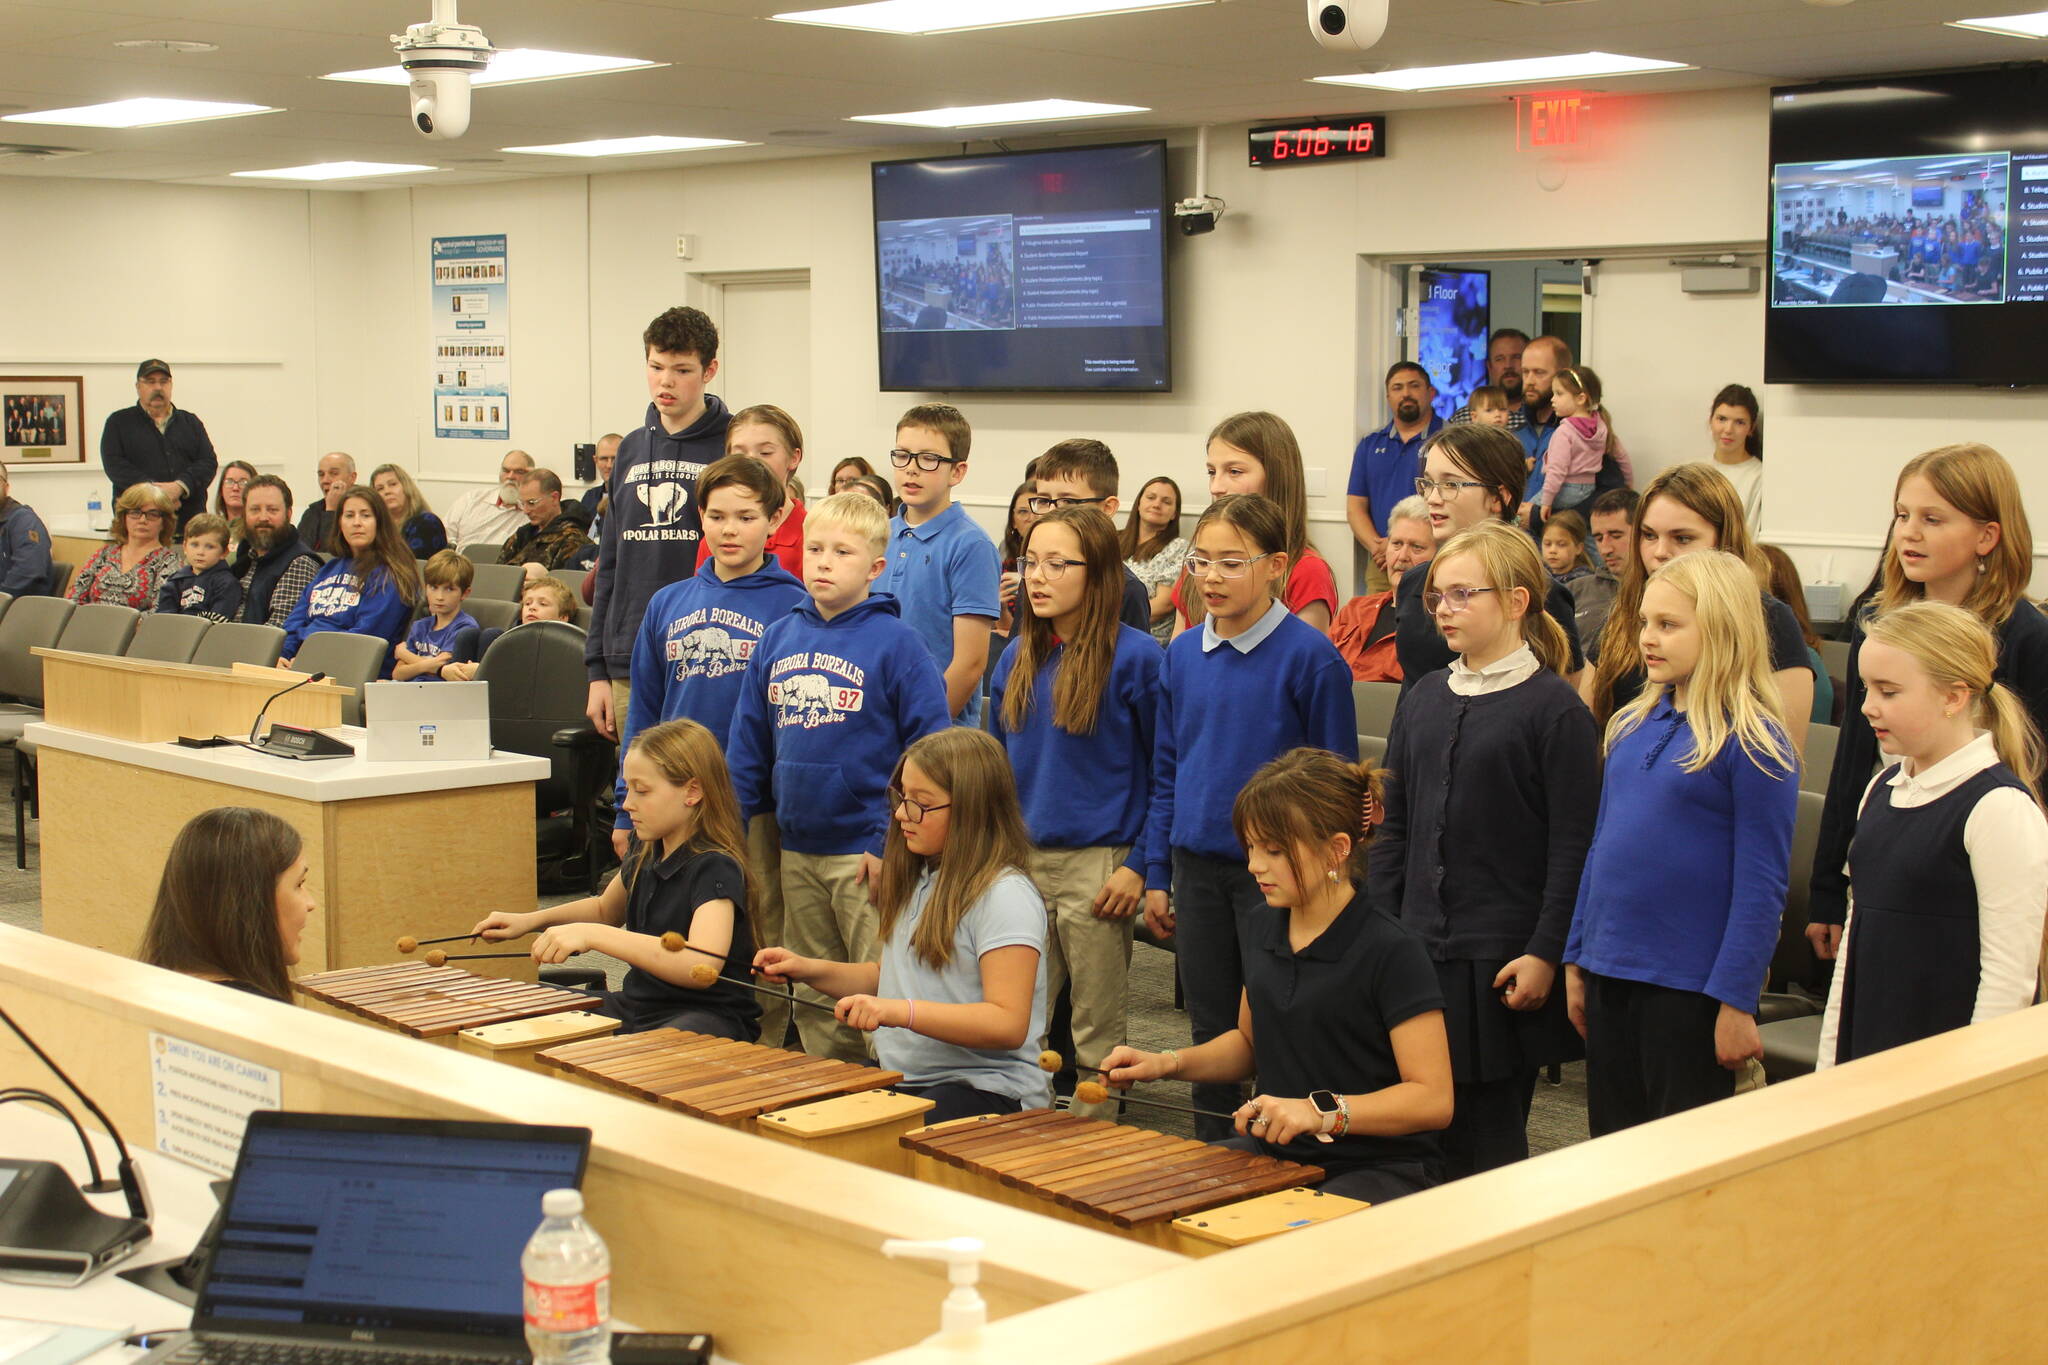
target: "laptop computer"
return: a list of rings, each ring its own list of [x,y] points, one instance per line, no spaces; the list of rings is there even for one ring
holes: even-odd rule
[[[412,682],[378,681],[367,684],[364,699],[367,761],[486,761],[491,755],[489,685],[484,682]]]
[[[259,1111],[251,1115],[222,1213],[213,1230],[189,1333],[157,1347],[146,1362],[305,1365],[326,1361],[386,1365],[397,1361],[526,1362],[520,1253],[541,1219],[541,1196],[550,1189],[580,1187],[591,1137],[588,1128]]]

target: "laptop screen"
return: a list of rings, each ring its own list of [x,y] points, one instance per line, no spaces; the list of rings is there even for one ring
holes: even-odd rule
[[[251,1117],[194,1320],[199,1327],[300,1325],[346,1329],[349,1336],[380,1329],[517,1337],[523,1329],[521,1251],[541,1219],[541,1197],[549,1189],[579,1187],[590,1137],[588,1129],[263,1112]]]

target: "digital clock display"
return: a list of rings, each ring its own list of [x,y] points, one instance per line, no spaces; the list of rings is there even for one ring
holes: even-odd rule
[[[1385,115],[1346,115],[1252,128],[1249,134],[1249,164],[1255,168],[1385,157],[1387,128]]]

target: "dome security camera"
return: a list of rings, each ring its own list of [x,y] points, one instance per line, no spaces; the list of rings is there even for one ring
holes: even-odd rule
[[[434,0],[433,17],[429,22],[409,26],[404,35],[391,37],[401,65],[409,77],[410,116],[415,129],[427,138],[456,139],[468,131],[471,108],[471,77],[487,68],[494,49],[478,27],[456,23],[456,0]]]
[[[1367,50],[1374,46],[1384,34],[1388,18],[1389,0],[1306,0],[1307,21],[1312,35],[1321,47],[1334,51],[1351,52]]]

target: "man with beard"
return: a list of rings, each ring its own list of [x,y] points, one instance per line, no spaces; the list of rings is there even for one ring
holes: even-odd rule
[[[486,542],[500,546],[516,531],[528,522],[520,507],[520,484],[534,467],[533,458],[522,450],[510,450],[501,461],[498,486],[488,489],[476,489],[462,495],[444,521],[450,546],[459,549],[465,545]]]
[[[1420,472],[1420,452],[1423,442],[1446,423],[1432,411],[1436,392],[1428,372],[1413,361],[1399,361],[1390,368],[1384,381],[1392,419],[1387,426],[1364,436],[1355,450],[1348,487],[1347,517],[1355,538],[1368,555],[1364,588],[1367,593],[1389,590],[1392,584],[1385,567],[1385,540],[1390,512],[1403,498],[1413,495]]]
[[[177,506],[177,529],[204,509],[218,460],[208,433],[197,416],[172,404],[173,379],[168,364],[158,358],[140,363],[135,380],[137,403],[109,414],[101,438],[102,465],[116,498],[133,484],[152,483]]]
[[[1543,484],[1545,456],[1550,439],[1560,423],[1552,408],[1553,385],[1558,373],[1576,364],[1569,345],[1560,338],[1546,335],[1532,340],[1525,349],[1521,362],[1525,423],[1522,427],[1512,429],[1523,445],[1529,477],[1525,492],[1525,519],[1531,527],[1537,525],[1534,501]]]
[[[1487,362],[1488,384],[1502,389],[1508,395],[1510,404],[1507,425],[1510,430],[1519,431],[1528,424],[1523,398],[1522,357],[1530,341],[1525,333],[1513,328],[1500,328],[1490,335]],[[1454,412],[1448,420],[1451,424],[1474,420],[1468,403]]]
[[[239,621],[282,628],[321,567],[319,559],[304,543],[291,519],[292,493],[284,480],[274,475],[260,475],[250,480],[244,491],[244,538],[233,565],[233,573],[243,589],[243,604]]]
[[[338,532],[339,507],[346,493],[357,482],[357,470],[352,456],[343,452],[329,452],[321,457],[316,466],[316,478],[323,497],[306,508],[298,523],[298,536],[310,548],[320,553],[339,554],[343,552]]]

